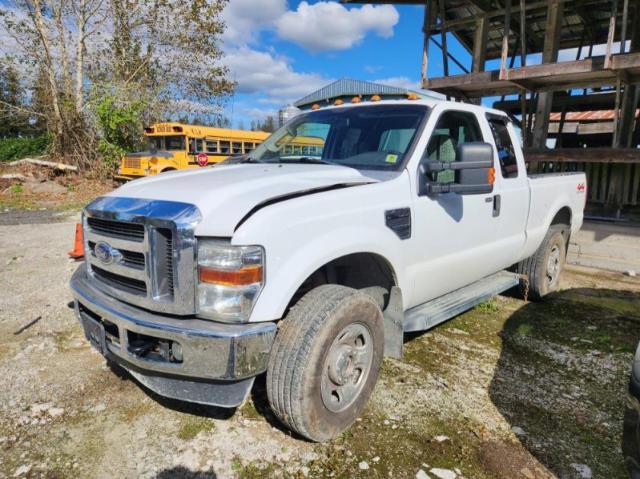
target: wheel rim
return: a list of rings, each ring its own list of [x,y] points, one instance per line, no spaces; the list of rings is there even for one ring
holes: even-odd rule
[[[373,359],[373,339],[369,328],[361,323],[352,323],[344,328],[334,339],[327,355],[323,369],[321,383],[321,394],[324,405],[332,412],[341,412],[350,406],[356,400],[364,386],[371,370]]]
[[[551,250],[548,257],[547,268],[547,280],[550,285],[554,283],[557,279],[559,275],[561,267],[561,253],[560,248],[556,245],[554,245]]]

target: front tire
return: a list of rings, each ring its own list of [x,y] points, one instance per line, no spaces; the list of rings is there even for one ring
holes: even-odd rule
[[[384,350],[384,330],[382,312],[372,297],[351,288],[337,285],[322,285],[312,290],[299,300],[282,322],[271,353],[267,374],[267,393],[271,407],[282,423],[292,430],[311,440],[321,442],[335,438],[351,425],[362,411],[377,381]]]
[[[567,242],[563,231],[568,231],[568,226],[560,225],[562,226],[552,226],[547,233],[542,243],[534,255],[518,263],[515,271],[528,277],[528,284],[521,285],[522,292],[530,299],[536,301],[541,299],[558,288],[560,277],[566,258],[566,248]]]

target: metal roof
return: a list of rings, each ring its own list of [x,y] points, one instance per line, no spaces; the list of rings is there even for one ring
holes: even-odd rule
[[[293,104],[298,107],[332,99],[338,97],[346,96],[371,95],[378,95],[382,96],[389,95],[406,95],[414,92],[408,89],[365,81],[346,78],[342,78],[300,99]],[[427,96],[427,95],[416,92],[420,96]]]

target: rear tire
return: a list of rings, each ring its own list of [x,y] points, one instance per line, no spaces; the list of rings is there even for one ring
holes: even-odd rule
[[[522,293],[530,299],[536,301],[557,289],[566,258],[566,248],[567,242],[563,232],[568,231],[569,227],[565,225],[555,225],[550,228],[538,250],[530,257],[522,261],[516,265],[516,272],[528,277],[528,292],[527,290],[527,281],[522,281],[520,288]]]
[[[272,351],[267,372],[267,393],[271,407],[281,422],[290,429],[311,440],[320,442],[329,440],[338,436],[353,423],[362,411],[377,381],[384,350],[384,330],[382,312],[372,297],[347,287],[336,285],[322,285],[312,290],[300,299],[281,323]]]

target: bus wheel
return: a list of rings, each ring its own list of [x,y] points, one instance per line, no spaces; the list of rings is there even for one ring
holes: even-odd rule
[[[176,171],[176,168],[170,167],[168,168],[163,169],[160,173],[163,173],[172,171]]]

